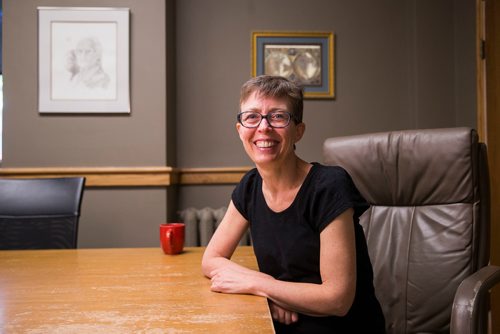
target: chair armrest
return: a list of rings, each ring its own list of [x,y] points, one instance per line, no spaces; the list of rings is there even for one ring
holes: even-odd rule
[[[455,295],[452,310],[450,329],[450,334],[466,334],[479,333],[478,331],[482,326],[481,317],[485,316],[489,309],[484,309],[484,304],[489,305],[489,291],[492,287],[500,282],[500,267],[489,265],[481,269],[465,279],[459,286]],[[486,331],[486,328],[481,329]]]

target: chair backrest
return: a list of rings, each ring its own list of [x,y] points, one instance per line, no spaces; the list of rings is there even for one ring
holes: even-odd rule
[[[478,143],[477,132],[468,128],[397,131],[326,139],[323,149],[326,164],[343,166],[350,174],[358,188],[372,207],[360,218],[366,235],[374,273],[374,282],[377,295],[385,314],[388,333],[445,333],[449,331],[450,316],[454,295],[458,286],[463,279],[489,262],[489,184],[485,145]]]
[[[84,188],[85,178],[81,177],[69,178],[19,179],[0,179],[0,249],[4,250],[23,249],[40,249],[77,248],[78,224]]]

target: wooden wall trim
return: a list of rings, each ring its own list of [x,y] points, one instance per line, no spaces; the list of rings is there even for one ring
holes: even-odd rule
[[[222,168],[187,168],[179,169],[179,184],[183,185],[218,184],[234,184],[238,183],[245,173],[251,169],[251,167],[224,167]]]
[[[227,167],[205,168],[184,168],[162,167],[41,167],[39,168],[0,168],[0,177],[9,178],[36,178],[65,177],[83,176],[86,177],[86,185],[90,187],[163,187],[176,184],[185,185],[235,184],[239,181],[246,171],[252,167]]]

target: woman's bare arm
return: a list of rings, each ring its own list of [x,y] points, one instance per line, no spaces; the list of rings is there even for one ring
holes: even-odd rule
[[[244,272],[250,272],[252,271],[231,261],[229,261],[243,235],[248,228],[248,223],[235,207],[231,200],[225,215],[222,220],[211,239],[204,253],[202,260],[202,270],[205,276],[211,278],[214,271],[218,269],[229,267]]]
[[[250,273],[237,267],[220,265],[205,266],[207,276],[212,278],[212,291],[228,293],[247,293],[266,297],[282,308],[296,312],[317,316],[325,316],[332,315],[343,316],[348,312],[354,299],[356,283],[356,257],[353,215],[353,210],[349,209],[339,216],[322,231],[320,235],[321,248],[320,255],[320,269],[322,280],[322,284],[299,283],[280,281],[268,275],[261,273]],[[227,255],[233,251],[231,245],[210,250],[211,254]]]

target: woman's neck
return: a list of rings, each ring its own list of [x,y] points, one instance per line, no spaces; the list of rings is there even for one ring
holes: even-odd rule
[[[302,184],[312,165],[294,155],[290,160],[277,165],[256,166],[263,181],[263,186],[272,193],[278,193],[280,192],[298,188]]]
[[[257,166],[258,171],[262,178],[262,192],[265,200],[268,207],[275,212],[281,212],[289,207],[294,201],[312,165],[302,160],[295,156],[294,159],[287,163],[277,166],[273,166],[273,168]]]

